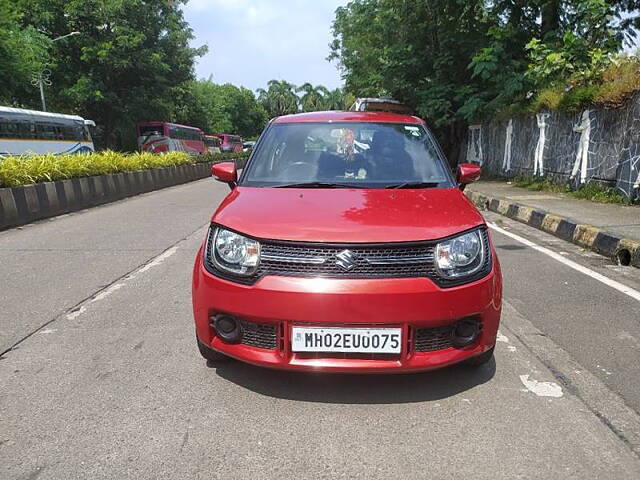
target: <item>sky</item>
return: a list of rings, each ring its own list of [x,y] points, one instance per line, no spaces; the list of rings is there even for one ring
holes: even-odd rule
[[[309,82],[315,85],[321,84],[331,89],[341,86],[342,82],[336,63],[327,61],[331,36],[331,25],[336,7],[347,4],[348,0],[190,0],[183,8],[185,17],[193,30],[195,37],[192,46],[208,45],[209,52],[199,59],[195,69],[198,78],[212,78],[215,83],[230,83],[254,90],[265,87],[270,79],[285,80],[296,85]]]

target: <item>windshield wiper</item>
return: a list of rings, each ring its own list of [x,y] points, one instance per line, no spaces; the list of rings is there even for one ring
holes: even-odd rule
[[[434,188],[438,186],[440,182],[429,182],[415,181],[413,182],[407,182],[396,184],[390,184],[385,186],[386,189],[407,189]]]
[[[364,186],[356,184],[344,183],[314,181],[310,182],[295,183],[279,185],[274,186],[274,188],[365,188]]]

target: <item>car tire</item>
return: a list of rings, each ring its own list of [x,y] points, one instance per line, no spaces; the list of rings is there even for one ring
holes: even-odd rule
[[[464,364],[465,366],[474,367],[479,367],[486,364],[492,360],[494,356],[494,352],[495,346],[481,354],[471,358],[465,361]]]
[[[217,351],[212,349],[203,343],[197,338],[197,343],[200,354],[205,359],[209,362],[216,363],[225,362],[230,360],[231,358]]]

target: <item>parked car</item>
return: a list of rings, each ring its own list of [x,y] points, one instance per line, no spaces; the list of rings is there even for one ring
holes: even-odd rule
[[[321,112],[278,117],[269,123],[239,179],[233,162],[218,163],[212,167],[212,175],[233,189],[213,215],[208,233],[197,255],[193,272],[192,292],[197,344],[203,357],[214,363],[232,358],[264,367],[293,370],[344,372],[408,372],[428,370],[463,362],[476,366],[492,360],[501,313],[502,281],[499,262],[484,219],[462,192],[465,185],[479,178],[480,166],[460,164],[455,179],[425,122],[413,116],[375,112]],[[356,149],[356,142],[369,145],[367,149]]]
[[[247,141],[243,143],[243,151],[245,152],[249,151],[253,149],[256,143],[255,141]]]
[[[222,134],[215,134],[221,141],[221,151],[224,152],[234,152],[234,153],[243,151],[243,142],[241,137],[236,135],[228,134]]]

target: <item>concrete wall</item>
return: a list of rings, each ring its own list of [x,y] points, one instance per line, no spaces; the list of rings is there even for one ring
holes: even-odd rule
[[[555,112],[542,113],[535,116],[524,116],[502,121],[492,121],[469,127],[460,161],[479,161],[487,175],[504,177],[533,176],[549,177],[560,184],[570,183],[574,188],[590,181],[596,181],[616,188],[626,196],[633,198],[637,197],[640,180],[640,96],[636,96],[626,107],[614,110],[595,108],[574,114]]]

